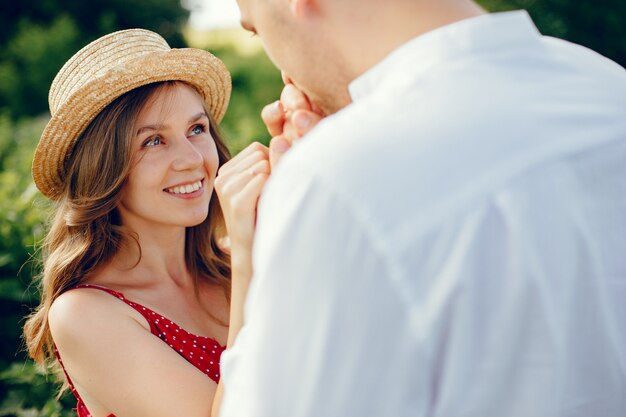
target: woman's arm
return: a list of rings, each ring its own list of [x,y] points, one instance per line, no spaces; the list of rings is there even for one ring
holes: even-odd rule
[[[252,246],[256,222],[256,208],[262,189],[270,174],[269,155],[269,149],[259,143],[252,143],[235,157],[221,167],[215,182],[215,190],[219,198],[225,220],[230,242],[231,262],[231,298],[229,331],[227,346],[232,346],[243,324],[243,308],[253,271],[252,266]],[[222,383],[219,382],[212,406],[212,417],[218,417],[223,391]]]
[[[261,191],[271,171],[294,141],[300,138],[317,124],[323,117],[321,111],[311,104],[307,96],[299,90],[283,75],[285,85],[280,100],[268,105],[263,109],[262,118],[273,138],[269,149],[257,142],[250,145],[222,167],[216,180],[215,187],[224,215],[231,243],[232,284],[229,333],[227,347],[232,345],[243,324],[243,307],[252,275],[252,246],[256,221],[256,208]],[[223,383],[219,382],[212,408],[212,417],[218,416],[223,393]]]
[[[138,416],[170,417],[175,415],[205,417],[210,414],[210,400],[215,396],[216,384],[151,332],[148,323],[138,312],[111,295],[95,289],[82,288],[64,293],[53,304],[48,316],[51,332],[66,369],[83,400],[94,417],[98,417],[113,413],[118,416],[131,417]]]

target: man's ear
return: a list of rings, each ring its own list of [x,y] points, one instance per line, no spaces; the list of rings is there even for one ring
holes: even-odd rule
[[[289,0],[291,13],[296,17],[300,18],[308,16],[316,10],[318,6],[318,0]]]

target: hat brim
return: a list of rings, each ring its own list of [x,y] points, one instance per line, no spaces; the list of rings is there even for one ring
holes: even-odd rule
[[[216,122],[220,122],[226,111],[230,97],[231,87],[231,80],[229,72],[221,61],[207,51],[197,49],[185,48],[151,53],[112,69],[103,75],[94,78],[72,94],[67,101],[54,115],[45,127],[33,158],[32,173],[37,188],[48,198],[56,200],[60,197],[64,182],[66,164],[79,136],[102,110],[120,96],[138,87],[156,82],[171,81],[183,81],[195,88],[202,96]]]

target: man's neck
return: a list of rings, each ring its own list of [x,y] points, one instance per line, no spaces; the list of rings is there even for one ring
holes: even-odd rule
[[[374,0],[366,2],[368,7],[363,7],[353,11],[353,17],[345,27],[342,38],[345,52],[350,64],[350,78],[355,79],[381,61],[394,50],[405,43],[418,36],[444,26],[463,20],[487,13],[471,0],[440,0],[436,1],[422,0],[383,2]]]

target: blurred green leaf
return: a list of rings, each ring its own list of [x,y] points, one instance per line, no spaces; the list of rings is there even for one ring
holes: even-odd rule
[[[7,416],[65,417],[75,416],[75,412],[71,408],[75,406],[75,400],[71,394],[65,395],[58,401],[54,395],[57,390],[55,382],[51,380],[33,362],[12,363],[5,371],[0,372],[0,379],[5,385],[7,392],[0,404],[0,417]]]
[[[587,47],[617,62],[622,66],[626,66],[626,11],[626,3],[622,0],[605,0],[601,1],[587,0],[572,1],[568,0],[478,0],[477,2],[490,11],[504,11],[518,9],[526,9],[541,32],[546,35],[562,38]]]

